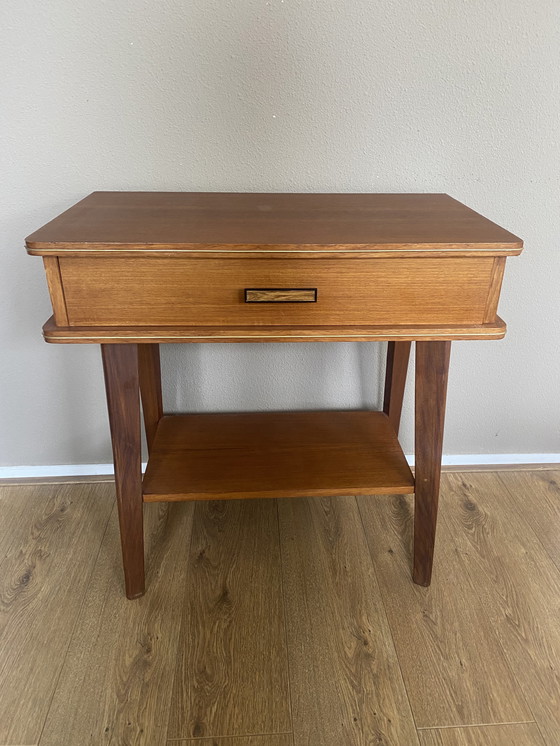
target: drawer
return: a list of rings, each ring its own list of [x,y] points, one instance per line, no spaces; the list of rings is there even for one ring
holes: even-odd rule
[[[492,257],[458,258],[378,258],[288,259],[268,258],[104,257],[59,257],[59,266],[69,326],[155,326],[360,325],[380,325],[481,324],[495,317],[501,274],[496,267],[505,260]]]

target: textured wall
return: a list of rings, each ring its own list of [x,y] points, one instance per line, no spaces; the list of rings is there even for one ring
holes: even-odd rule
[[[445,446],[446,453],[560,452],[559,332],[560,16],[559,0],[423,0],[135,0],[87,2],[83,0],[2,0],[0,11],[0,335],[0,463],[5,465],[101,462],[111,460],[99,352],[94,346],[45,346],[39,328],[50,312],[41,259],[26,257],[22,238],[90,191],[104,189],[274,191],[436,191],[449,193],[526,239],[525,255],[509,260],[500,311],[511,327],[504,342],[454,343]],[[188,409],[359,407],[379,403],[381,344],[169,346],[164,351],[167,407]],[[411,401],[404,412],[404,447],[412,450]]]

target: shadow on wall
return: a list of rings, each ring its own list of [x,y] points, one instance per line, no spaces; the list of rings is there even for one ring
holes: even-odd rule
[[[298,410],[332,408],[350,409],[369,408],[377,409],[381,407],[386,345],[377,343],[279,343],[275,344],[194,344],[162,346],[162,365],[164,385],[164,401],[167,411],[235,411]]]

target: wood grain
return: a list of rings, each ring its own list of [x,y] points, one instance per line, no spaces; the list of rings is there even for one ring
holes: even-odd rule
[[[123,344],[118,346],[101,345],[115,473],[115,478],[126,595],[130,600],[141,596],[145,591],[144,572],[144,553],[140,422],[138,345]]]
[[[121,596],[119,539],[116,521],[111,521],[71,640],[69,649],[39,746],[97,746],[101,744],[136,746],[161,746],[165,744],[175,661],[177,657],[181,614],[184,597],[193,505],[175,505],[171,506],[146,506],[146,538],[149,593],[132,604]]]
[[[296,746],[327,746],[379,744],[406,744],[412,746],[418,743],[412,715],[400,672],[354,497],[293,501],[278,501],[282,550],[282,566],[286,609],[294,737]]]
[[[526,502],[521,513],[498,475],[446,474],[446,488],[451,499],[445,517],[455,536],[466,572],[478,589],[479,595],[498,637],[502,648],[545,740],[553,744],[557,742],[560,729],[560,573],[531,528],[528,516],[535,508],[533,502]]]
[[[491,620],[487,616],[479,584],[470,581],[453,541],[455,532],[451,533],[444,522],[440,521],[438,540],[438,574],[429,589],[411,583],[409,566],[411,550],[413,514],[411,500],[401,496],[392,496],[385,499],[357,498],[369,547],[415,720],[418,727],[430,727],[527,721],[533,719],[514,676],[507,663]],[[446,514],[446,493],[442,489],[442,515]]]
[[[215,259],[121,257],[103,256],[59,259],[70,326],[220,326],[384,325],[483,324],[494,263],[492,257],[433,259],[356,259],[334,258],[322,260],[260,258],[246,259],[229,258]],[[244,294],[247,287],[317,288],[317,303],[246,303]]]
[[[494,321],[497,315],[497,311],[505,267],[506,257],[496,257],[494,261],[486,307],[483,321],[486,323]]]
[[[0,487],[0,744],[37,744],[58,681],[70,640],[90,578],[114,502],[113,485],[76,485],[9,487]]]
[[[244,299],[246,303],[270,303],[295,302],[300,303],[313,302],[317,302],[317,290],[313,288],[307,289],[299,289],[287,288],[283,289],[247,288],[245,290]]]
[[[423,730],[419,732],[421,746],[546,746],[535,723],[519,723],[514,724],[459,728],[451,728],[435,730]]]
[[[265,735],[232,737],[201,739],[175,740],[167,742],[167,746],[293,746],[292,734],[275,735],[267,734]]]
[[[505,255],[520,253],[523,241],[447,195],[433,194],[298,194],[131,192],[95,192],[26,238],[28,253],[45,254],[66,251],[81,253],[120,251],[138,249],[152,253],[196,250],[244,251],[253,250],[312,250],[379,251],[402,253],[424,251],[440,256],[459,251],[468,255],[479,255],[483,250]]]
[[[286,326],[238,327],[230,326],[226,329],[205,326],[201,327],[57,327],[51,317],[43,326],[44,340],[50,343],[75,343],[79,344],[102,343],[110,344],[151,342],[157,343],[270,342],[308,342],[357,341],[420,340],[425,341],[443,339],[451,340],[458,339],[502,339],[506,334],[506,324],[500,319],[490,324],[463,326],[416,326],[342,326],[338,327],[312,326],[293,328]]]
[[[409,493],[414,490],[414,480],[395,434],[384,413],[361,411],[320,411],[312,412],[245,413],[170,415],[161,420],[143,481],[144,500],[225,499],[251,497],[290,497],[333,495],[348,492],[367,494],[395,491]]]
[[[398,435],[399,429],[410,354],[411,342],[407,341],[399,342],[389,341],[387,349],[386,368],[383,410],[388,417],[394,430]]]
[[[414,732],[402,734],[412,717],[398,712],[398,695],[389,693],[379,708],[377,698],[388,689],[402,690],[400,667],[409,692],[422,746],[556,746],[558,738],[560,572],[554,562],[559,472],[508,473],[504,488],[503,474],[460,474],[443,477],[438,547],[438,574],[429,590],[412,585],[408,576],[413,513],[407,497],[358,498],[374,564],[369,563],[352,498],[277,501],[282,517],[282,553],[274,523],[274,500],[214,503],[226,512],[208,519],[211,503],[202,503],[198,544],[190,546],[193,505],[145,506],[149,593],[131,604],[121,597],[119,543],[116,516],[108,520],[115,492],[109,483],[0,487],[0,744],[171,746],[289,746],[352,746],[372,743],[416,744]],[[196,691],[220,729],[196,738],[188,728],[176,736],[166,733],[170,714],[185,723],[193,712],[181,700],[171,714],[173,685]],[[296,740],[291,742],[287,684],[273,685],[274,674],[287,677],[283,629],[287,637]],[[252,699],[256,690],[256,719],[268,724],[276,718],[279,727],[241,730],[238,720],[254,718]],[[376,725],[387,718],[400,735],[386,739]],[[184,666],[184,679],[173,682],[179,654],[195,664]]]
[[[431,581],[437,520],[446,400],[451,342],[416,342],[415,379],[415,480],[413,572],[414,582],[427,587]]]
[[[43,260],[49,292],[53,309],[54,317],[58,325],[67,326],[69,323],[60,270],[59,261],[58,257],[44,257]]]
[[[521,473],[499,473],[498,478],[508,491],[520,514],[538,536],[541,543],[556,566],[560,570],[560,492],[560,470],[556,464],[556,470],[550,471],[533,471]]]
[[[143,344],[138,346],[139,382],[148,451],[152,450],[158,424],[163,415],[162,383],[159,344]]]
[[[281,734],[291,730],[277,516],[275,501],[216,501],[197,504],[192,535],[192,544],[187,567],[187,583],[169,723],[168,738],[211,737],[266,733]]]

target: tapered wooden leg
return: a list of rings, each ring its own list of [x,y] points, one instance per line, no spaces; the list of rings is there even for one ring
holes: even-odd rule
[[[411,341],[388,342],[383,410],[388,417],[396,433],[398,434],[400,423],[406,379],[410,354],[411,345]]]
[[[428,586],[431,581],[439,492],[447,384],[451,343],[447,341],[416,342],[415,432],[415,493],[413,581],[419,585]]]
[[[151,452],[158,424],[163,415],[163,409],[159,344],[140,344],[138,347],[139,377],[142,406],[148,450]]]
[[[116,489],[126,593],[129,600],[143,595],[145,589],[144,580],[143,505],[141,467],[141,444],[138,357],[138,344],[101,344],[114,460]]]

